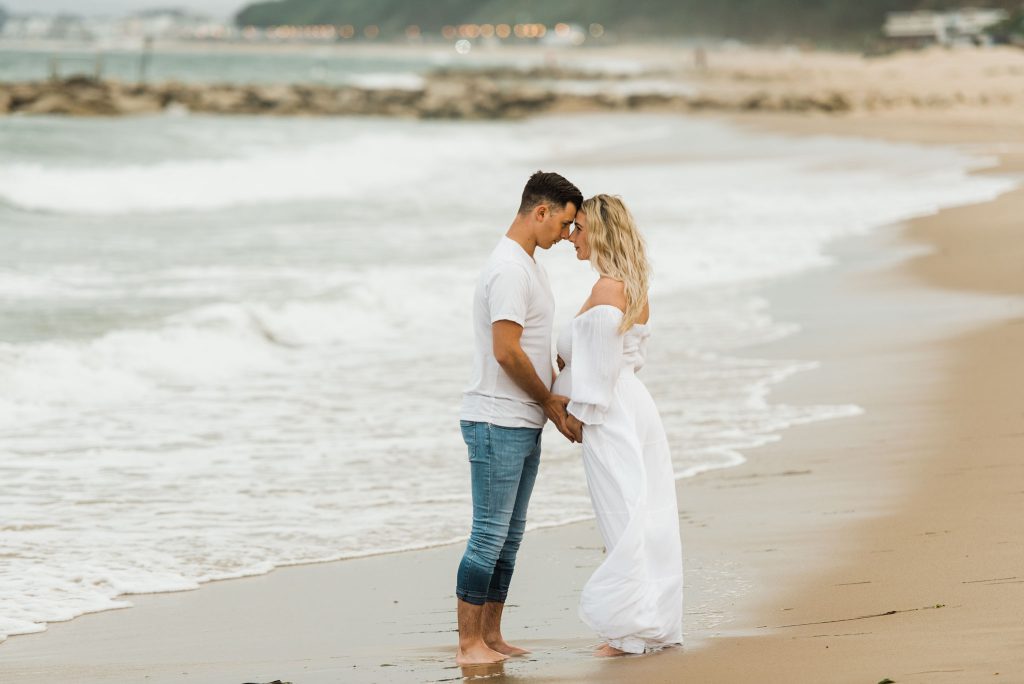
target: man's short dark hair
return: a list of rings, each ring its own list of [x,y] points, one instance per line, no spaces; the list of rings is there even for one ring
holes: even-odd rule
[[[574,185],[558,173],[537,171],[529,179],[524,189],[519,210],[520,214],[527,213],[540,204],[554,205],[559,211],[568,203],[572,202],[577,210],[582,206],[583,198],[581,191]]]

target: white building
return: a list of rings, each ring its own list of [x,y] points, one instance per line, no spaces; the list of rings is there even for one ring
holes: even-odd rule
[[[888,13],[883,30],[886,37],[896,41],[915,44],[922,44],[936,43],[944,45],[971,42],[977,42],[982,39],[984,30],[1008,18],[1008,13],[1001,9],[975,8],[964,8],[959,10],[944,12],[921,11]]]
[[[229,26],[205,16],[179,11],[170,10],[143,12],[121,20],[117,25],[117,32],[124,37],[150,37],[166,39],[214,39],[234,37],[237,31],[233,26]]]
[[[84,21],[80,18],[66,15],[48,16],[39,16],[35,15],[21,16],[7,16],[0,32],[0,37],[12,39],[29,40],[85,40],[90,38],[90,33]]]
[[[210,40],[236,38],[239,31],[234,27],[206,17],[185,12],[171,10],[145,12],[123,18],[81,17],[66,15],[20,15],[8,16],[0,31],[0,38],[19,40],[65,40],[83,42],[105,42],[146,38],[177,40]]]

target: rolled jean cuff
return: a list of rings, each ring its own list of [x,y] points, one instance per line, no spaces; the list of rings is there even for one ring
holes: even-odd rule
[[[489,592],[486,599],[486,602],[505,603],[507,598],[507,591],[502,592]]]
[[[489,600],[485,595],[468,592],[458,588],[456,590],[456,595],[458,599],[473,605],[482,605]]]

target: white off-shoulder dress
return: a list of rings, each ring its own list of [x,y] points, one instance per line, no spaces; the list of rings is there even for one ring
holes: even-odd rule
[[[681,548],[674,477],[667,440],[658,411],[646,387],[634,374],[643,366],[651,327],[637,323],[623,334],[618,331],[624,314],[614,306],[598,305],[577,316],[558,338],[557,351],[566,364],[556,381],[554,392],[570,397],[568,411],[583,422],[583,464],[597,523],[606,548],[606,557],[583,588],[579,610],[581,619],[613,647],[631,653],[641,653],[682,642],[683,589]]]

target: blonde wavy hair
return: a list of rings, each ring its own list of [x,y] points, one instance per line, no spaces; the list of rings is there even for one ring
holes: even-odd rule
[[[599,274],[625,283],[626,309],[619,332],[625,332],[642,317],[647,298],[650,268],[646,255],[646,248],[644,240],[631,213],[618,196],[599,194],[584,201],[580,211],[586,215],[588,243],[591,251],[590,261]]]

